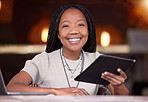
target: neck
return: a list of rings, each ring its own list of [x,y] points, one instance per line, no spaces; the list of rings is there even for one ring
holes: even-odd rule
[[[77,51],[70,51],[64,48],[63,47],[63,51],[62,52],[64,57],[70,60],[78,60],[81,53],[81,50]]]

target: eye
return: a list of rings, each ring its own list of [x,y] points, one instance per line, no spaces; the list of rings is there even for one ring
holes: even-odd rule
[[[61,27],[66,28],[64,27],[69,27],[69,25],[64,25]]]
[[[85,25],[81,23],[82,24],[78,24],[78,26],[85,26]]]

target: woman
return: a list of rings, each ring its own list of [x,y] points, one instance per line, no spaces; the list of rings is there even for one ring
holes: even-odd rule
[[[24,68],[16,75],[10,81],[7,86],[8,91],[31,92],[41,92],[50,93],[56,95],[96,95],[98,90],[99,90],[101,85],[97,85],[83,82],[74,81],[74,77],[78,75],[90,65],[100,54],[96,50],[96,45],[95,28],[92,17],[87,9],[79,5],[72,4],[74,5],[66,5],[58,9],[55,13],[51,21],[47,43],[46,52],[42,52],[42,53],[37,55],[31,60],[27,61]],[[124,82],[127,77],[125,73],[120,69],[118,69],[120,76],[113,74],[108,72],[102,73],[102,78],[110,82],[110,83],[107,87],[112,94],[117,95],[126,95],[129,93],[127,88],[125,87]],[[39,87],[34,87],[30,86],[29,87],[30,83],[37,83]]]

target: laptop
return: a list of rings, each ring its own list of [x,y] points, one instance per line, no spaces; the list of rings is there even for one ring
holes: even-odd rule
[[[23,92],[7,92],[6,88],[2,74],[1,69],[0,70],[0,95],[52,95],[49,93],[37,93]]]

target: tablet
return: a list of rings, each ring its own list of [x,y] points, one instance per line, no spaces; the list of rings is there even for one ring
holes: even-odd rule
[[[117,69],[120,68],[125,72],[128,68],[132,67],[132,65],[137,61],[133,59],[121,58],[123,57],[117,57],[103,54],[99,56],[90,66],[75,78],[75,81],[79,81],[91,83],[105,85],[105,86],[109,84],[109,82],[101,78],[101,74],[106,71],[109,72],[119,75],[120,73],[117,72]]]

